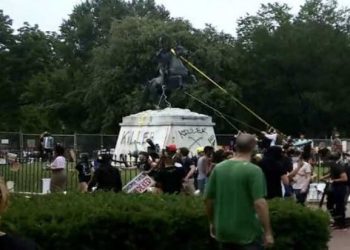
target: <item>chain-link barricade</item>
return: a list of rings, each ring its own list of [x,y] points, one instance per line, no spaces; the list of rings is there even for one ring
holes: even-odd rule
[[[80,153],[88,153],[90,158],[95,158],[97,153],[93,153],[101,149],[103,145],[103,139],[102,135],[98,134],[88,135],[90,134],[76,134],[76,145],[77,155],[79,158]]]
[[[323,144],[327,147],[331,147],[331,143],[332,144],[330,139],[312,139],[313,143],[314,148],[315,147],[319,147],[322,143]]]
[[[22,154],[23,160],[27,160],[32,161],[35,159],[41,158],[40,157],[40,135],[38,134],[23,134],[23,143]]]
[[[217,134],[216,137],[217,141],[217,145],[220,146],[225,147],[223,148],[228,148],[232,149],[233,147],[234,139],[234,135],[232,134]]]
[[[0,165],[5,164],[6,164],[7,160],[7,154],[10,153],[15,154],[18,156],[22,155],[21,154],[21,140],[20,133],[4,132],[0,132]]]
[[[72,134],[52,134],[55,143],[59,143],[61,145],[67,150],[74,149],[75,145],[74,144],[74,135]]]
[[[103,140],[103,144],[104,148],[111,149],[115,149],[118,136],[116,135],[104,135],[102,136]]]

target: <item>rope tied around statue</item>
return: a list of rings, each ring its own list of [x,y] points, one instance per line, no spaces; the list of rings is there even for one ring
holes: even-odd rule
[[[189,72],[189,71],[185,66],[182,61],[177,55],[181,55],[183,57],[187,57],[189,54],[188,50],[183,47],[184,46],[178,45],[175,47],[176,55],[172,52],[172,47],[169,41],[161,37],[160,41],[161,45],[161,49],[156,53],[156,58],[158,65],[158,69],[159,75],[148,82],[147,87],[150,90],[151,96],[154,100],[158,96],[160,96],[158,107],[159,109],[163,99],[167,105],[171,106],[166,97],[171,94],[171,92],[178,89],[182,89],[188,84],[193,84],[197,82],[195,76]]]
[[[150,91],[151,97],[153,99],[160,95],[160,99],[157,108],[161,108],[161,106],[163,99],[169,108],[170,104],[167,100],[167,96],[170,95],[173,90],[185,88],[187,84],[192,84],[197,82],[195,75],[191,74],[184,64],[185,63],[218,88],[226,95],[240,106],[247,111],[267,127],[267,130],[273,129],[276,130],[275,128],[250,108],[239,100],[239,99],[232,95],[224,88],[208,76],[187,59],[189,55],[189,51],[179,44],[173,49],[169,37],[163,35],[160,40],[161,49],[158,51],[157,56],[159,76],[149,81],[147,86]]]

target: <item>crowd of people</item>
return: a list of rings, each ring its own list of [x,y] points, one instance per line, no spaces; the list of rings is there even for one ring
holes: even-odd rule
[[[335,135],[332,146],[328,148],[323,142],[317,147],[313,147],[313,142],[301,134],[299,140],[286,139],[288,140],[278,140],[278,136],[274,130],[269,133],[262,133],[261,141],[255,136],[256,144],[251,153],[250,162],[260,167],[264,174],[267,190],[265,199],[282,198],[294,198],[300,205],[305,205],[310,185],[313,180],[325,180],[328,184],[326,189],[327,197],[327,206],[335,220],[334,226],[345,227],[345,207],[350,188],[350,168],[348,162],[348,155],[343,152],[338,134]],[[150,146],[146,152],[138,152],[135,164],[142,171],[154,179],[156,192],[175,194],[183,193],[189,195],[204,194],[206,185],[213,170],[221,163],[236,157],[237,151],[236,147],[226,151],[222,149],[216,150],[211,146],[198,147],[195,156],[191,154],[189,149],[184,147],[177,148],[175,144],[169,145],[162,150],[157,149],[151,141]],[[112,166],[113,156],[107,153],[101,153],[95,162],[90,162],[88,154],[81,154],[80,159],[75,168],[78,172],[79,188],[80,192],[87,192],[95,190],[101,190],[118,192],[122,190],[121,175],[119,169]],[[66,184],[66,161],[63,155],[65,150],[59,144],[53,150],[54,160],[47,168],[52,171],[51,184],[50,188],[51,192],[61,192],[65,190]],[[322,165],[327,173],[323,176],[317,176],[314,170],[316,165]],[[126,161],[122,161],[127,165],[129,165]]]
[[[217,165],[212,169],[204,194],[207,212],[210,224],[210,230],[212,237],[222,244],[222,249],[261,249],[275,244],[269,220],[268,206],[266,200],[275,198],[292,199],[304,206],[308,195],[310,184],[313,180],[324,180],[327,184],[324,192],[327,197],[327,208],[333,219],[332,227],[342,230],[347,227],[345,217],[346,205],[348,200],[350,187],[350,167],[347,153],[343,152],[342,144],[338,133],[334,136],[331,147],[327,148],[323,142],[317,147],[313,147],[313,142],[301,135],[299,140],[286,139],[288,140],[279,139],[275,130],[268,133],[262,133],[263,138],[259,143],[256,136],[245,134],[238,135],[235,144],[235,150],[232,158]],[[321,166],[325,169],[326,174],[318,177],[314,170],[316,165]],[[262,233],[260,224],[264,228]]]
[[[341,141],[338,134],[334,136],[331,147],[326,147],[325,143],[320,143],[317,147],[313,147],[313,142],[300,135],[299,140],[281,139],[276,131],[261,133],[261,137],[244,133],[238,134],[235,138],[234,146],[229,150],[220,149],[215,151],[213,146],[197,147],[196,154],[192,155],[189,149],[172,144],[160,150],[150,141],[148,150],[144,152],[138,152],[137,159],[134,163],[140,171],[149,175],[154,181],[154,186],[149,192],[172,194],[203,195],[210,224],[211,235],[222,244],[223,249],[259,249],[263,245],[268,246],[272,245],[274,241],[269,221],[268,206],[266,200],[277,198],[292,199],[304,206],[306,202],[311,182],[315,179],[326,181],[327,208],[333,218],[333,227],[342,229],[346,227],[345,210],[350,191],[350,166],[347,153],[343,152]],[[87,154],[80,154],[80,161],[75,165],[78,172],[79,188],[80,192],[104,191],[121,192],[122,184],[120,170],[113,166],[113,156],[103,151],[92,163]],[[67,178],[66,173],[67,162],[64,156],[64,148],[58,144],[52,149],[53,160],[46,168],[52,172],[50,192],[61,192],[65,190]],[[317,176],[314,170],[316,165],[322,165],[327,172],[322,176]],[[3,187],[2,192],[2,199],[7,198]],[[259,225],[263,225],[263,236]],[[125,165],[130,166],[126,161],[121,160]],[[2,210],[6,205],[3,200],[2,206]]]

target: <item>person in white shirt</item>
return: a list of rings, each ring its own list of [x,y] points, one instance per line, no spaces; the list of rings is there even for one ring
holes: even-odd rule
[[[289,175],[290,180],[293,182],[293,188],[297,201],[297,203],[304,205],[306,200],[309,188],[310,180],[311,182],[312,169],[310,164],[304,160],[302,155],[297,161],[293,163],[293,170]]]
[[[265,137],[270,140],[271,140],[270,145],[270,147],[272,147],[276,145],[276,142],[278,134],[276,133],[271,133],[271,134],[264,132],[262,132]]]
[[[48,169],[52,171],[51,177],[50,188],[51,193],[58,192],[63,192],[65,189],[67,180],[65,168],[66,168],[66,160],[64,156],[64,148],[60,145],[56,145],[54,152],[55,160],[49,165]]]

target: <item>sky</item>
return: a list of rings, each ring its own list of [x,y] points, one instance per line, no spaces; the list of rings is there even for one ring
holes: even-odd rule
[[[234,34],[237,20],[247,13],[254,14],[259,8],[262,3],[276,2],[286,3],[291,7],[293,13],[297,13],[300,5],[304,4],[304,0],[155,0],[159,4],[163,4],[170,12],[172,17],[181,17],[188,20],[197,28],[203,28],[207,22],[211,24],[219,30],[228,33]],[[15,30],[22,26],[25,21],[33,25],[38,24],[41,30],[48,31],[59,31],[59,27],[63,20],[68,18],[68,15],[73,11],[74,6],[82,2],[82,0],[0,0],[0,9],[4,10],[5,14],[10,16],[13,21],[13,27]],[[338,0],[340,6],[346,6],[350,7],[350,0]]]

